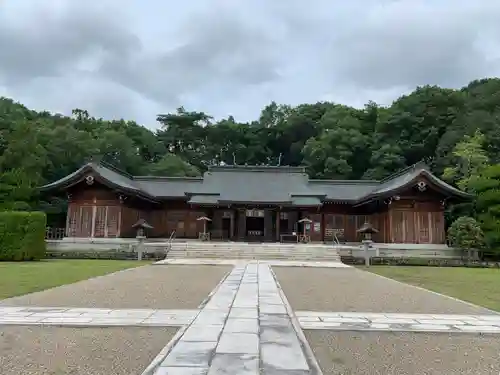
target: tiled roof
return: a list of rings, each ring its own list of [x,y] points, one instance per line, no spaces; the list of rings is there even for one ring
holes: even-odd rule
[[[309,185],[310,189],[318,193],[326,194],[326,199],[333,201],[355,201],[367,195],[379,186],[379,182],[370,180],[359,180],[355,181],[337,180],[310,180]]]
[[[309,180],[304,167],[237,166],[221,166],[211,167],[203,176],[199,178],[131,176],[106,165],[89,163],[73,173],[59,180],[44,186],[40,189],[45,190],[68,187],[81,181],[90,173],[98,176],[102,182],[108,183],[114,187],[143,196],[156,199],[167,198],[181,198],[197,204],[238,203],[252,203],[309,206],[320,205],[323,200],[351,203],[360,203],[394,193],[417,183],[420,177],[424,176],[439,189],[452,196],[465,197],[471,196],[446,183],[433,175],[425,165],[417,164],[400,171],[381,181],[365,180],[350,181],[330,180]]]

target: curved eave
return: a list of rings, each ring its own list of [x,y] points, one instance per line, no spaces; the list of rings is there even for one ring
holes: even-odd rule
[[[63,190],[71,187],[83,182],[86,176],[90,172],[92,172],[96,180],[106,186],[111,188],[128,194],[137,196],[145,200],[155,203],[159,203],[156,198],[138,189],[133,188],[133,189],[114,182],[102,176],[91,164],[87,164],[78,170],[63,178],[54,182],[43,186],[37,189],[43,192],[54,190]]]
[[[367,203],[376,199],[381,199],[389,197],[396,194],[401,191],[409,188],[414,185],[419,180],[420,176],[424,175],[426,177],[432,182],[436,190],[446,193],[450,196],[466,200],[472,199],[474,196],[470,194],[457,189],[438,178],[431,173],[425,170],[424,169],[421,173],[411,180],[392,189],[381,192],[372,193],[362,198],[356,202],[355,206],[359,206],[363,204]]]
[[[323,193],[309,193],[305,194],[290,194],[290,197],[293,198],[316,198],[322,200],[322,201],[326,199],[327,195]]]
[[[226,204],[237,205],[245,204],[247,205],[251,204],[252,205],[266,205],[285,206],[291,206],[293,202],[287,201],[278,202],[274,202],[268,201],[270,202],[250,201],[243,201],[223,200],[218,200],[218,203],[228,205]]]
[[[356,200],[338,199],[326,199],[322,202],[325,204],[351,204],[356,203]]]
[[[85,174],[91,171],[95,172],[94,167],[93,169],[90,163],[80,168],[76,171],[58,180],[40,187],[37,189],[40,191],[47,191],[59,189],[64,189],[73,185],[79,182],[81,182]]]

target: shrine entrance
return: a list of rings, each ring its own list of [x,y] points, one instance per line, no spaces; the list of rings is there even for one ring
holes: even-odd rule
[[[248,209],[245,211],[246,221],[246,236],[248,241],[263,241],[265,234],[265,211],[257,209]]]

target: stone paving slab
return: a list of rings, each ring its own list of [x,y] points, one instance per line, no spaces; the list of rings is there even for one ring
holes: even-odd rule
[[[140,374],[175,333],[178,328],[138,328],[134,327],[90,328],[47,327],[33,326],[24,327],[16,326],[1,326],[0,331],[0,375],[61,375],[65,374],[80,375],[135,375]]]
[[[500,373],[500,363],[499,359],[500,345],[500,337],[496,335],[474,335],[439,333],[390,332],[305,331],[308,340],[319,363],[324,375],[356,375],[360,374],[383,375],[491,375]]]
[[[482,315],[495,314],[492,311],[412,286],[387,279],[374,274],[353,268],[343,269],[274,267],[273,269],[290,303],[295,310],[332,311],[387,313],[412,313],[435,314],[466,314]]]
[[[68,306],[86,308],[128,309],[135,308],[158,309],[196,309],[223,277],[230,271],[232,267],[224,266],[182,265],[156,267],[151,265],[126,270],[26,295],[0,301],[0,306],[56,306],[63,307]]]
[[[200,310],[169,310],[139,309],[121,309],[117,310],[109,309],[76,308],[38,307],[4,307],[0,306],[0,326],[5,325],[41,325],[74,326],[91,327],[95,326],[99,327],[112,326],[156,326],[160,327],[165,326],[183,326],[191,323]]]
[[[211,375],[226,374],[253,375],[312,374],[300,340],[280,294],[280,290],[268,265],[264,264],[250,263],[236,266],[229,275],[217,288],[211,298],[179,339],[172,346],[154,372],[155,375],[176,373],[183,374],[199,373]]]
[[[470,333],[500,333],[500,315],[462,315],[444,314],[440,315],[420,314],[369,313],[329,312],[321,312],[299,311],[295,313],[302,328],[310,330],[347,330],[370,331],[403,331],[426,332],[440,332],[445,331],[449,332]]]

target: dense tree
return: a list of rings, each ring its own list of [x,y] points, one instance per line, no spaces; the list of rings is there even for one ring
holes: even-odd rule
[[[480,176],[471,179],[470,186],[477,195],[476,204],[476,210],[478,218],[485,235],[485,240],[488,248],[500,254],[500,164],[495,164],[484,169]]]
[[[454,158],[453,165],[445,168],[443,175],[444,179],[456,184],[461,189],[467,192],[471,192],[472,188],[470,184],[471,179],[481,174],[484,169],[489,165],[489,159],[483,147],[485,136],[477,129],[473,136],[465,135],[462,141],[458,142],[452,152]]]
[[[476,80],[459,90],[425,86],[399,98],[390,106],[384,107],[371,102],[360,108],[325,102],[292,106],[273,102],[266,106],[256,120],[249,123],[238,122],[232,117],[216,120],[204,112],[179,108],[176,112],[157,115],[159,130],[150,130],[132,121],[95,119],[86,109],[75,109],[70,116],[33,111],[7,98],[0,98],[0,207],[43,207],[46,211],[61,207],[61,202],[37,202],[35,187],[67,175],[89,160],[103,160],[131,174],[146,175],[194,176],[202,174],[210,165],[229,164],[305,165],[312,178],[381,179],[401,168],[422,160],[429,163],[434,172],[463,189],[472,191],[470,181],[481,175],[489,163],[500,164],[500,79]],[[470,208],[459,216],[476,215]]]
[[[184,160],[180,157],[172,153],[166,153],[161,159],[154,163],[149,165],[146,169],[148,174],[152,176],[159,176],[182,177],[195,177],[200,175],[200,171],[195,167]]]

